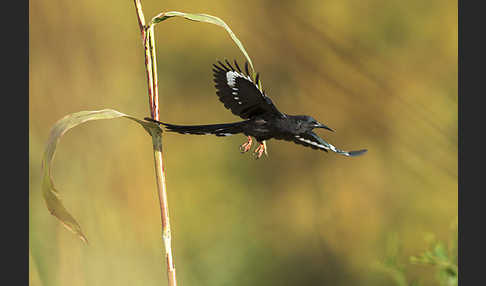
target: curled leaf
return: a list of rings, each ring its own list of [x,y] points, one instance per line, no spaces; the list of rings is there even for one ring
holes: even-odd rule
[[[57,145],[63,135],[72,128],[87,121],[103,119],[110,119],[122,117],[138,122],[143,127],[151,134],[155,132],[160,133],[160,127],[150,122],[147,122],[111,109],[105,109],[97,111],[83,111],[67,115],[56,123],[51,130],[43,156],[42,167],[43,171],[42,188],[43,197],[50,212],[53,215],[69,230],[78,235],[81,240],[86,243],[88,242],[86,237],[82,231],[80,226],[74,218],[66,209],[62,203],[58,191],[55,189],[51,174],[52,163],[55,153]]]

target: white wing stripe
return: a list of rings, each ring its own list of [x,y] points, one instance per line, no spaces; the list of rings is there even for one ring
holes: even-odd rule
[[[233,71],[229,71],[226,73],[227,83],[230,87],[234,87],[235,85],[235,79],[236,77],[240,77],[242,76],[238,73]]]
[[[326,146],[310,140],[309,139],[301,138],[298,136],[295,137],[299,139],[299,140],[312,145],[329,150],[329,147]],[[329,145],[333,147],[335,146]]]
[[[304,142],[324,149],[331,150],[337,153],[346,155],[347,156],[351,156],[349,152],[340,150],[336,148],[336,147],[328,143],[329,146],[326,146],[312,141],[308,139],[301,138],[300,136],[296,135],[294,136],[299,140]]]
[[[226,74],[227,84],[235,91],[237,91],[239,90],[235,87],[236,83],[235,81],[237,77],[243,78],[253,83],[257,88],[257,89],[261,91],[258,85],[254,83],[249,75],[245,75],[237,72],[235,71],[228,71]],[[235,94],[234,92],[232,93]]]

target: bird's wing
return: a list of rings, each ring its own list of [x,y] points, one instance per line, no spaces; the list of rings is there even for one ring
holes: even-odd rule
[[[248,119],[255,116],[262,115],[267,113],[281,117],[286,117],[275,106],[270,98],[265,95],[264,91],[259,89],[259,75],[257,74],[254,82],[248,71],[248,63],[245,64],[245,68],[246,74],[241,71],[236,61],[235,62],[236,69],[226,60],[227,66],[218,60],[219,65],[213,65],[214,79],[215,85],[219,99],[224,105],[228,109],[234,114],[244,119]]]
[[[330,144],[325,141],[316,134],[312,131],[304,133],[298,135],[294,135],[292,139],[293,142],[315,149],[319,149],[327,152],[330,150],[336,153],[343,155],[352,157],[360,155],[366,152],[368,150],[364,149],[355,151],[345,151],[341,150]]]

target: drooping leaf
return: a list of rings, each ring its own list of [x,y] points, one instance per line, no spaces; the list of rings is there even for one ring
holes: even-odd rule
[[[251,60],[243,45],[226,23],[221,19],[215,16],[210,15],[206,14],[197,14],[187,13],[175,11],[171,11],[169,12],[164,12],[159,14],[152,19],[152,24],[156,24],[172,17],[182,17],[189,20],[214,24],[223,27],[228,33],[232,39],[246,58],[250,65],[254,74],[254,68]]]
[[[64,134],[70,129],[87,121],[103,119],[110,119],[122,117],[138,122],[149,134],[160,133],[161,131],[159,125],[147,122],[111,109],[106,109],[97,111],[83,111],[67,115],[56,123],[51,130],[43,156],[42,167],[43,171],[42,188],[43,197],[50,212],[69,230],[78,235],[81,240],[86,243],[88,242],[86,237],[82,231],[80,226],[71,214],[67,211],[62,202],[58,192],[55,187],[51,174],[52,163],[55,153],[57,145]]]

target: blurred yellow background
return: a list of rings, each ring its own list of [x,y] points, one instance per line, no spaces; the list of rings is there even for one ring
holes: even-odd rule
[[[224,20],[241,40],[261,77],[264,88],[282,113],[309,114],[338,132],[317,131],[329,142],[345,150],[366,148],[370,151],[361,157],[349,158],[275,140],[267,142],[269,157],[256,161],[249,154],[241,155],[237,147],[246,140],[244,136],[218,137],[169,134],[164,135],[164,151],[175,263],[179,285],[395,285],[393,279],[375,266],[389,254],[390,244],[396,243],[409,280],[438,286],[433,268],[408,264],[408,257],[427,249],[425,238],[430,233],[447,242],[451,223],[457,218],[457,145],[458,49],[457,1],[383,0],[355,1],[142,1],[146,20],[165,10],[212,14]],[[60,142],[54,162],[53,177],[68,210],[75,216],[91,243],[87,247],[50,215],[41,196],[41,158],[51,126],[63,116],[77,111],[110,108],[141,118],[149,115],[143,49],[133,1],[36,1],[30,1],[29,55],[30,115],[29,264],[31,285],[166,285],[165,262],[161,237],[160,213],[156,193],[151,140],[144,130],[129,120],[119,119],[89,122],[69,131]],[[161,120],[177,124],[206,124],[239,121],[217,100],[210,65],[226,58],[244,62],[244,58],[222,27],[174,18],[156,25]]]

